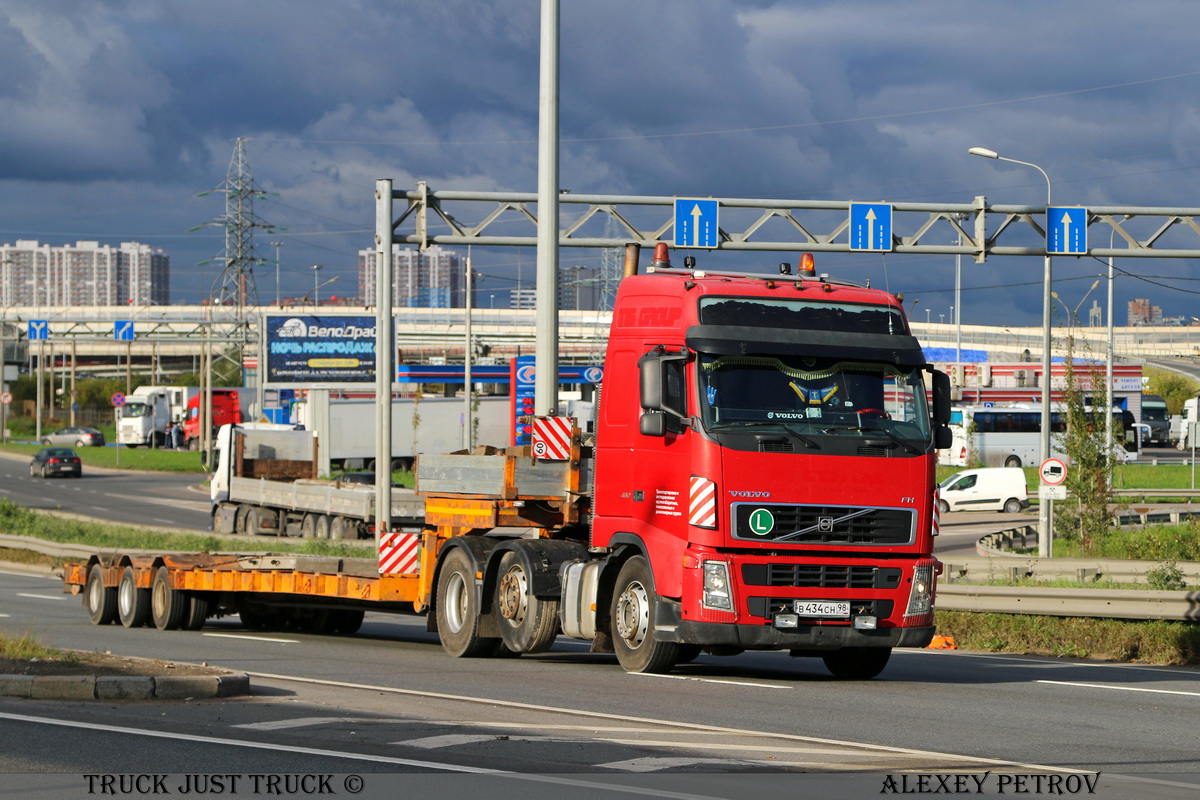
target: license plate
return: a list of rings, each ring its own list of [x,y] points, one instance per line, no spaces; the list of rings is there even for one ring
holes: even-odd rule
[[[807,617],[844,618],[850,618],[850,601],[811,601],[797,600],[794,604],[794,610],[797,615]]]

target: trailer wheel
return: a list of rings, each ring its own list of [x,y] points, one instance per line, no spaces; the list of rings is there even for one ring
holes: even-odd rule
[[[137,587],[135,573],[132,566],[126,566],[123,571],[117,589],[118,616],[122,625],[129,628],[135,628],[144,626],[150,618],[151,593],[149,589],[141,589]]]
[[[502,556],[494,597],[494,606],[503,642],[508,649],[518,653],[535,653],[544,652],[553,644],[558,631],[558,601],[540,598],[533,595],[527,555],[525,551],[510,550]]]
[[[190,591],[186,596],[186,610],[183,615],[182,629],[192,631],[201,629],[208,618],[211,604],[207,596]]]
[[[331,535],[331,517],[327,515],[319,515],[316,520],[314,534],[316,539],[329,539]]]
[[[307,539],[316,538],[316,527],[318,515],[314,514],[305,514],[301,522],[301,537]]]
[[[105,625],[110,624],[117,618],[117,587],[105,587],[104,582],[104,568],[99,564],[94,564],[89,571],[85,586],[84,601],[91,622],[95,625]]]
[[[633,556],[620,569],[611,603],[612,637],[615,652],[622,667],[628,672],[641,673],[664,673],[670,671],[680,657],[677,643],[659,641],[655,635],[655,594],[652,574],[647,561],[641,556]]]
[[[187,611],[188,599],[185,593],[174,588],[171,583],[169,570],[164,566],[158,569],[152,581],[151,590],[151,616],[156,627],[160,630],[176,630],[182,625],[185,612]]]
[[[502,643],[498,638],[479,636],[479,603],[475,586],[475,572],[468,557],[460,548],[456,548],[446,556],[438,577],[436,599],[436,614],[439,638],[444,650],[453,657],[467,658],[488,657],[496,654]]]
[[[356,521],[348,518],[337,516],[339,517],[333,517],[330,523],[330,537],[334,539],[358,539],[358,527]]]
[[[826,667],[835,678],[846,680],[867,680],[878,676],[888,663],[891,653],[891,647],[847,647],[839,650],[823,653],[822,658]]]

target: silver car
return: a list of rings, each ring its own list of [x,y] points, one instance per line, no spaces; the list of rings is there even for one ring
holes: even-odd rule
[[[104,434],[100,431],[94,428],[82,426],[75,426],[62,428],[42,437],[41,443],[46,446],[56,445],[81,447],[94,446],[102,447],[106,444]]]

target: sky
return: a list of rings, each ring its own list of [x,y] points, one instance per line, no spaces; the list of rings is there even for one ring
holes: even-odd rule
[[[1055,205],[1200,207],[1200,47],[1200,5],[1193,0],[1008,0],[1002,3],[974,0],[560,0],[560,186],[575,193],[883,202],[1045,203],[1046,180],[1032,168],[967,155],[974,145],[1041,166],[1051,176]],[[356,294],[356,254],[373,243],[375,179],[391,177],[396,188],[536,191],[540,0],[0,0],[0,240],[144,242],[170,253],[172,303],[198,304],[220,279],[223,231],[211,223],[224,213],[222,186],[237,138],[242,138],[260,196],[254,212],[273,228],[255,234],[256,255],[269,262],[278,254],[282,295],[303,295],[319,279],[340,278],[321,293]],[[914,320],[951,318],[956,259],[946,255],[818,254],[818,270],[905,294]],[[993,257],[983,264],[961,259],[963,322],[976,324],[1040,325],[1042,264],[1040,257]],[[1200,266],[1188,259],[1117,259],[1116,321],[1124,325],[1126,301],[1145,296],[1171,316],[1200,315]],[[532,284],[534,248],[489,248],[474,251],[480,294],[502,305],[510,288]],[[1106,265],[1090,258],[1056,258],[1055,289],[1069,307],[1103,300],[1103,287],[1085,296]],[[796,253],[698,253],[725,268],[770,271]],[[563,249],[560,264],[599,266],[598,250]],[[275,267],[268,263],[255,272],[260,300],[274,299]]]

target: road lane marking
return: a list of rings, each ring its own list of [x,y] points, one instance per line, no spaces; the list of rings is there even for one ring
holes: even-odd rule
[[[65,596],[51,596],[32,593],[17,593],[17,597],[21,597],[57,601],[63,600]]]
[[[751,736],[763,736],[766,732],[704,724],[650,718],[503,700],[370,684],[252,671],[245,671],[249,676],[262,679],[363,690],[383,694],[446,700],[487,706],[491,708],[512,708],[631,723],[659,725],[690,732],[700,731]],[[999,766],[1066,774],[1094,774],[1094,770],[1087,770],[908,748],[782,733],[769,733],[770,737],[788,741],[850,748],[875,754],[902,754],[915,757],[934,758],[976,766]]]
[[[662,678],[687,681],[694,681],[707,683],[724,684],[760,688],[783,689],[793,688],[785,685],[759,683],[722,679],[703,678],[697,677],[678,675],[639,673],[630,673],[631,676],[651,678]]]
[[[1091,688],[1104,689],[1118,691],[1152,693],[1200,697],[1200,692],[1143,688],[1092,683],[1046,680],[1038,680],[1037,683],[1045,684]]]
[[[201,635],[219,638],[226,638],[244,640],[249,640],[279,643],[292,643],[299,644],[300,640],[287,639],[266,637],[253,635],[237,634],[207,633]]]
[[[745,760],[695,757],[641,757],[623,761],[604,763],[595,766],[640,773],[697,765],[708,765],[745,766],[749,764],[762,767],[763,762]]]
[[[106,732],[180,741],[318,756],[405,766],[449,772],[487,775],[514,780],[602,790],[616,794],[622,793],[672,798],[676,800],[718,800],[709,796],[642,788],[555,776],[517,773],[503,770],[448,764],[387,756],[305,747],[292,744],[275,744],[200,735],[193,733],[180,733],[115,726],[89,722],[40,717],[0,712],[0,718],[14,721],[81,729],[93,732]]]
[[[303,717],[289,719],[252,723],[239,724],[231,727],[243,729],[267,731],[281,730],[335,723],[399,722],[404,720],[396,720],[381,718],[355,717]]]
[[[576,742],[581,740],[559,738],[544,736],[505,736],[494,734],[448,734],[393,742],[389,744],[427,749],[439,749],[486,742],[495,742],[499,740],[526,742]]]

